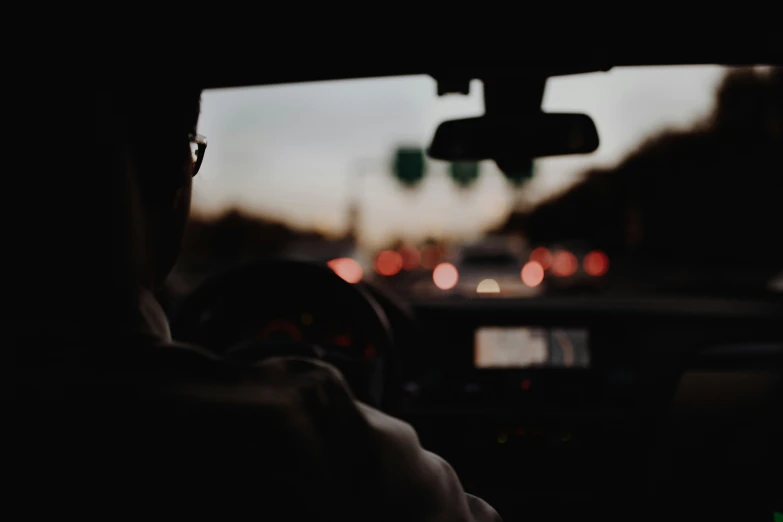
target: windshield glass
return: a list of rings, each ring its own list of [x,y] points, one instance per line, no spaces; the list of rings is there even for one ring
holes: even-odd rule
[[[549,78],[544,95],[543,110],[554,112],[583,112],[594,118],[601,142],[594,154],[536,159],[528,175],[510,180],[490,161],[479,163],[477,172],[427,158],[418,168],[415,163],[441,121],[483,114],[482,82],[473,81],[469,95],[437,96],[436,82],[428,76],[369,79],[204,91],[199,132],[207,137],[210,146],[194,186],[193,219],[176,277],[189,282],[208,272],[261,255],[293,256],[328,263],[340,274],[355,280],[359,265],[362,280],[382,284],[411,299],[445,296],[533,296],[567,292],[615,293],[632,292],[730,293],[743,290],[775,291],[775,277],[783,267],[779,250],[781,212],[774,173],[781,174],[781,75],[767,68],[733,69],[718,66],[619,68],[609,72]]]

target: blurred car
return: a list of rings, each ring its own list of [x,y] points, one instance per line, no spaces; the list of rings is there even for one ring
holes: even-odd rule
[[[467,245],[460,249],[453,262],[459,273],[459,279],[455,290],[462,294],[469,295],[484,294],[497,296],[502,295],[524,296],[533,295],[538,292],[522,283],[521,271],[525,261],[524,256],[519,253],[513,251],[505,241],[489,240]]]

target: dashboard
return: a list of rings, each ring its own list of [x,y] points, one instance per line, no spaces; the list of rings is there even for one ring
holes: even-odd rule
[[[672,473],[685,469],[661,457],[673,454],[704,455],[704,439],[689,438],[694,426],[681,411],[704,411],[703,403],[718,395],[708,391],[684,399],[682,385],[694,371],[756,372],[755,377],[722,394],[729,401],[711,411],[720,418],[736,396],[755,397],[753,425],[762,441],[780,427],[771,412],[781,405],[779,368],[783,368],[783,309],[778,303],[706,299],[601,299],[573,298],[423,301],[412,305],[421,333],[417,356],[407,358],[408,398],[403,416],[417,428],[423,444],[445,457],[453,465],[468,489],[492,502],[503,513],[531,517],[537,510],[549,517],[562,508],[562,517],[585,512],[592,501],[607,517],[606,506],[615,506],[620,517],[632,505],[643,505],[651,491],[671,491]],[[744,462],[735,476],[754,483],[753,495],[770,494],[770,483],[757,478],[768,463],[769,456],[748,462],[745,437],[708,435],[725,441],[723,448],[706,465],[704,461],[681,487],[698,499],[698,484],[728,468],[728,462]],[[773,379],[766,392],[744,391],[742,386]],[[722,431],[739,429],[732,422],[750,423],[747,418],[719,424]],[[704,492],[705,498],[726,488],[729,480]],[[728,352],[719,368],[714,354]],[[763,344],[766,351],[752,348]]]
[[[711,411],[722,419],[728,413],[724,406],[706,410],[702,403],[717,393],[693,393],[693,372],[750,372],[757,377],[745,380],[722,376],[723,382],[737,382],[725,397],[746,397],[760,439],[779,429],[768,410],[780,405],[781,376],[769,368],[783,368],[783,309],[780,303],[708,299],[624,298],[451,299],[404,302],[372,285],[350,285],[326,272],[287,264],[283,269],[297,285],[280,285],[280,266],[262,265],[268,274],[255,280],[246,273],[217,280],[214,291],[202,292],[183,320],[191,327],[174,331],[180,336],[219,351],[244,340],[259,345],[295,343],[317,344],[340,357],[328,359],[345,373],[356,394],[364,400],[367,382],[355,377],[356,366],[345,366],[346,360],[363,361],[358,373],[373,370],[373,383],[382,375],[384,399],[378,406],[414,425],[424,447],[444,457],[454,467],[467,490],[488,500],[508,519],[565,516],[589,512],[591,504],[605,514],[607,504],[624,513],[629,504],[644,503],[652,491],[669,493],[672,498],[731,465],[756,496],[773,486],[752,475],[775,450],[771,447],[756,460],[747,461],[746,438],[723,436],[722,457],[700,462],[693,479],[674,488],[674,472],[683,472],[671,455],[702,455],[704,443],[685,434],[697,430],[682,412]],[[719,429],[743,432],[730,422],[749,422],[733,417]],[[761,381],[769,383],[764,392],[743,390]],[[704,498],[727,485],[715,483]]]

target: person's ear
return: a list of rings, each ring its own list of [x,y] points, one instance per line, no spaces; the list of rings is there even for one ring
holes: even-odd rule
[[[179,210],[182,204],[184,188],[180,187],[174,191],[172,199],[170,203],[170,207],[174,210]]]
[[[184,207],[189,210],[192,188],[192,183],[189,179],[185,184],[180,186],[174,190],[170,206],[173,210],[178,211]]]

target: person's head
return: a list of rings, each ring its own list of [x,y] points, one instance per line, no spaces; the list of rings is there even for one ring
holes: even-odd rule
[[[152,289],[163,281],[176,260],[189,210],[192,172],[191,137],[199,115],[200,89],[185,86],[173,87],[170,81],[128,83],[109,78],[91,87],[76,83],[55,91],[35,92],[17,126],[15,141],[8,151],[12,164],[25,166],[8,174],[21,182],[8,222],[13,234],[7,243],[11,265],[6,271],[16,318],[37,325],[25,328],[26,335],[38,331],[58,334],[75,330],[95,337],[97,329],[108,335],[138,323],[139,285]]]
[[[192,178],[195,174],[206,144],[196,132],[200,108],[200,88],[159,86],[147,88],[139,92],[129,91],[122,115],[126,122],[129,161],[134,172],[139,199],[137,209],[141,248],[141,284],[153,290],[162,283],[176,262],[190,208]]]

